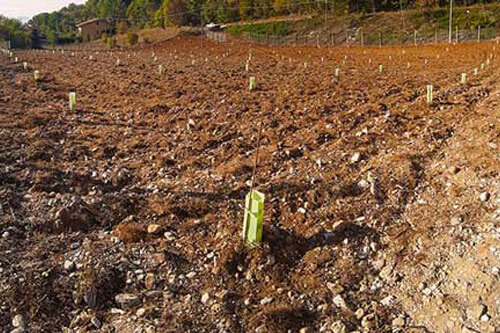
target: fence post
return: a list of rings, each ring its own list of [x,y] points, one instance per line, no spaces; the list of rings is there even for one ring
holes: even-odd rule
[[[436,26],[435,28],[435,44],[439,43],[438,42],[438,31]]]
[[[379,47],[382,47],[382,36],[381,32],[378,33],[379,37]]]
[[[417,46],[417,30],[414,30],[414,45]]]
[[[364,34],[361,30],[361,45],[363,48],[364,44]]]
[[[481,40],[481,26],[478,26],[478,34],[477,41],[480,42]]]
[[[459,41],[459,33],[458,26],[456,26],[456,42],[458,45]]]

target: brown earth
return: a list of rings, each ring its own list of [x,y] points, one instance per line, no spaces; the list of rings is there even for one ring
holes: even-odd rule
[[[493,332],[499,328],[500,207],[499,148],[499,47],[492,43],[411,47],[367,48],[258,47],[240,43],[214,44],[205,39],[185,36],[139,52],[89,53],[15,52],[30,68],[26,72],[5,55],[0,55],[0,280],[0,326],[8,333],[21,315],[28,332],[80,331],[125,332],[354,332]],[[264,240],[260,247],[246,248],[241,244],[243,203],[252,171],[260,120],[263,126],[257,181],[259,190],[266,195]],[[67,103],[69,91],[77,91],[78,109],[70,113]],[[434,104],[426,105],[424,93],[428,83],[434,84]],[[492,64],[474,76],[471,71],[489,58]],[[259,89],[248,92],[249,75],[257,78]],[[43,74],[39,83],[32,80],[34,68]],[[461,72],[469,73],[466,86],[459,83]],[[162,64],[166,72],[158,75],[158,64]],[[251,52],[250,71],[244,69]]]

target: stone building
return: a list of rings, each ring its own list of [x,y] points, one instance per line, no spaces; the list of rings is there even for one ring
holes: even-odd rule
[[[77,24],[76,27],[78,31],[78,35],[81,37],[84,42],[86,42],[100,38],[104,34],[111,34],[113,29],[113,25],[108,21],[104,19],[93,19]]]

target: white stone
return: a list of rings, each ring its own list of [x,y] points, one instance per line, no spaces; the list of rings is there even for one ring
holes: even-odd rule
[[[274,300],[273,299],[272,297],[266,297],[264,298],[260,301],[261,306],[262,305],[265,305],[270,303]]]
[[[128,308],[133,307],[139,304],[140,304],[140,299],[136,296],[132,294],[125,293],[123,294],[119,294],[115,296],[115,301],[123,308]]]
[[[333,333],[345,333],[347,332],[347,328],[345,324],[342,321],[338,320],[332,324],[330,328],[332,332]]]
[[[97,317],[92,317],[91,320],[92,325],[98,329],[101,328],[102,325],[100,321]]]
[[[482,192],[479,197],[479,198],[481,202],[485,202],[489,200],[490,194],[487,192]]]
[[[355,317],[359,320],[361,320],[365,313],[365,311],[361,308],[359,308],[355,313]]]
[[[386,297],[381,300],[380,303],[385,306],[389,306],[393,303],[395,302],[395,297],[391,295],[390,295]]]
[[[64,268],[66,271],[70,271],[73,270],[74,266],[75,266],[73,262],[69,260],[66,260],[64,263]]]
[[[487,314],[483,314],[480,319],[482,322],[488,322],[490,320],[490,316]]]
[[[364,180],[360,180],[358,183],[358,186],[361,188],[365,189],[369,187],[370,187],[370,183],[363,179]]]
[[[404,327],[405,325],[405,318],[402,316],[398,316],[397,318],[393,319],[392,324],[393,327]]]
[[[12,320],[12,326],[16,328],[21,328],[25,326],[24,319],[22,315],[18,314],[14,316]]]
[[[423,291],[424,295],[428,296],[432,295],[433,292],[432,289],[427,287],[427,289],[426,287]]]
[[[333,302],[337,307],[341,308],[345,308],[347,307],[345,301],[342,297],[341,295],[337,295],[333,298]]]
[[[356,163],[360,161],[361,156],[359,152],[356,152],[356,154],[355,152],[351,158],[351,162]]]

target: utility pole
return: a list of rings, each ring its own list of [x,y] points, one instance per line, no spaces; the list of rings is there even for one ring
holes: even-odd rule
[[[403,0],[399,0],[400,10],[401,15],[402,19],[402,24],[403,32],[402,30],[403,36],[405,33],[405,19],[403,10],[402,1]],[[403,49],[404,47],[404,43],[402,39],[401,41]]]
[[[449,23],[449,43],[452,43],[452,31],[453,13],[453,0],[450,0],[450,4]]]
[[[327,16],[328,4],[327,0],[325,0],[324,13],[325,29],[327,28]]]

